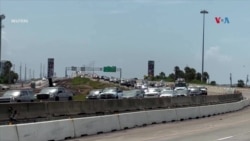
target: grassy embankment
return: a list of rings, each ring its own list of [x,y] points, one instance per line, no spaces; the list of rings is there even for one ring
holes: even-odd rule
[[[96,80],[92,80],[88,78],[87,78],[75,77],[77,78],[73,78],[70,82],[70,86],[71,84],[72,88],[78,91],[76,95],[75,95],[73,99],[79,101],[79,100],[81,101],[85,100],[86,95],[93,89],[104,89],[102,88],[117,86],[117,85],[105,82],[101,82]]]

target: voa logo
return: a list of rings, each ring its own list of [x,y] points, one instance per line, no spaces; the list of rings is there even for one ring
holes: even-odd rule
[[[222,23],[227,24],[231,23],[230,22],[228,17],[223,18],[219,17],[215,17],[215,22],[218,24]]]

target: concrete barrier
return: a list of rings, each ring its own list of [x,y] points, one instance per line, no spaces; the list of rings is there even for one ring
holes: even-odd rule
[[[177,119],[177,117],[175,109],[167,109],[163,110],[154,110],[145,112],[147,113],[148,122],[149,124],[152,123],[150,124],[158,123],[169,122],[178,120]]]
[[[63,140],[68,138],[72,138],[75,136],[74,133],[74,128],[73,123],[71,119],[66,119],[68,120],[60,120],[43,122],[33,123],[24,124],[20,124],[16,125],[17,127],[18,134],[19,138],[19,141],[44,141],[55,140],[53,141]]]
[[[187,108],[176,108],[175,111],[176,109],[177,120],[181,120],[192,119],[201,117],[200,112],[200,108],[198,107],[189,107]]]
[[[18,141],[18,137],[17,130],[15,125],[7,125],[5,126],[0,126],[0,141]]]
[[[120,130],[120,127],[118,117],[117,115],[109,115],[107,116],[99,116],[93,117],[79,118],[73,119],[73,121],[75,129],[75,136],[78,137],[84,136],[87,135],[91,135],[100,133],[109,132],[113,131]]]
[[[217,104],[219,105],[212,105],[204,106],[200,106],[200,111],[201,117],[206,117],[220,114],[225,112],[226,108],[225,105],[221,104]]]
[[[78,101],[72,101],[70,102],[50,102],[46,103],[48,110],[49,115],[52,116],[59,116],[72,115],[76,115],[82,113],[82,108],[81,110],[82,104],[82,102]]]
[[[118,117],[119,115],[119,120],[121,129],[133,128],[134,127],[141,126],[145,125],[150,124],[147,117],[147,113],[144,111],[140,112],[135,112],[127,113],[119,114]]]
[[[195,118],[205,116],[210,116],[218,114],[232,111],[236,111],[243,108],[249,105],[250,101],[249,99],[245,99],[238,102],[222,104],[194,107],[180,108],[172,109],[156,110],[136,112],[127,113],[111,115],[81,118],[61,120],[42,122],[23,124],[12,125],[0,126],[0,141],[44,141],[55,140],[53,141],[63,140],[69,138],[78,137],[82,136],[114,131],[119,130],[156,123],[167,122],[177,120],[182,120]]]

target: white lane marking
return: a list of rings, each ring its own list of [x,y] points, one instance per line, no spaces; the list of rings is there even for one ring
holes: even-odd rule
[[[223,137],[225,138],[216,139],[219,141],[228,139],[234,137],[232,136],[227,136],[229,137]]]

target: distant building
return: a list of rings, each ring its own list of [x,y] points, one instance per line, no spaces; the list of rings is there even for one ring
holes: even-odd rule
[[[154,61],[150,60],[148,62],[148,78],[150,78],[150,79],[154,77]]]

